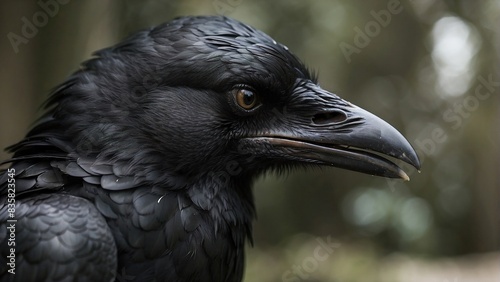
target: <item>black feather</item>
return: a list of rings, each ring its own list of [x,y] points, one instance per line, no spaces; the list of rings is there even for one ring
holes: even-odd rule
[[[297,147],[280,150],[262,141],[249,142],[259,136],[271,137],[286,133],[293,138],[306,131],[319,141],[309,146],[323,144],[326,139],[318,129],[311,127],[318,107],[322,112],[329,105],[340,105],[345,112],[353,106],[333,94],[317,91],[316,78],[287,48],[262,32],[235,20],[219,16],[182,17],[134,34],[117,45],[98,51],[62,84],[55,88],[44,106],[46,111],[22,141],[7,148],[14,157],[1,163],[15,170],[16,198],[16,276],[9,276],[6,258],[10,251],[7,246],[9,217],[9,187],[12,177],[8,170],[0,171],[0,281],[122,281],[127,278],[136,281],[241,281],[243,274],[245,241],[252,243],[251,232],[255,211],[251,185],[256,176],[268,170],[285,171],[305,163],[314,164],[314,153],[301,152]],[[333,128],[350,130],[334,123]],[[237,97],[243,93],[243,103]]]

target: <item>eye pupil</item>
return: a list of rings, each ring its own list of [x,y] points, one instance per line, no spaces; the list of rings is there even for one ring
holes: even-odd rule
[[[251,106],[254,102],[255,104],[255,97],[254,93],[246,90],[242,90],[243,94],[243,100],[245,104],[246,105]]]

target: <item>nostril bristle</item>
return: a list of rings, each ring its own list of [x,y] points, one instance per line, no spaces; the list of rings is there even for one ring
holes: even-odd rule
[[[347,115],[344,112],[340,111],[330,111],[332,112],[328,112],[317,114],[312,118],[313,123],[320,125],[331,124],[339,123],[344,121],[347,119]]]

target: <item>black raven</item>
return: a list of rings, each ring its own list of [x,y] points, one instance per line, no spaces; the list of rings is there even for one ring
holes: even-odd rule
[[[278,170],[301,165],[323,165],[339,167],[379,176],[408,179],[407,175],[396,165],[381,155],[391,156],[419,168],[419,160],[414,150],[400,133],[378,117],[321,88],[315,77],[287,48],[262,32],[235,20],[220,16],[199,16],[180,18],[135,34],[117,45],[97,52],[52,93],[46,104],[47,111],[23,140],[9,148],[14,157],[4,162],[11,165],[0,173],[0,242],[1,246],[0,273],[3,281],[241,281],[243,273],[245,240],[251,241],[252,221],[255,214],[251,185],[256,176],[270,169]]]

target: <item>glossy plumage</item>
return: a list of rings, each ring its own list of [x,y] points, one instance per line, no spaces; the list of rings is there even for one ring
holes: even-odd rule
[[[15,155],[5,162],[15,171],[16,195],[16,275],[7,274],[8,236],[6,226],[0,226],[0,271],[2,281],[126,281],[240,281],[243,275],[245,242],[251,239],[251,224],[255,214],[251,185],[254,178],[265,170],[306,164],[332,165],[388,177],[406,176],[396,165],[364,149],[393,156],[419,167],[418,160],[412,148],[397,131],[381,120],[317,86],[316,79],[288,49],[260,31],[226,17],[205,17],[184,17],[135,34],[115,46],[99,51],[53,92],[46,104],[47,112],[22,141],[8,148]],[[242,89],[259,99],[250,109],[241,108],[233,94]],[[6,169],[0,176],[1,202],[6,203],[9,176]],[[8,205],[0,207],[0,223],[8,225]]]

